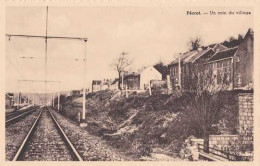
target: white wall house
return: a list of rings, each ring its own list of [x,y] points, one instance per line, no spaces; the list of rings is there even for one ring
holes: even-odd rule
[[[146,67],[143,71],[140,72],[140,89],[144,90],[145,88],[146,90],[146,86],[148,89],[149,81],[152,80],[162,80],[162,74],[152,66],[148,66],[150,67]]]

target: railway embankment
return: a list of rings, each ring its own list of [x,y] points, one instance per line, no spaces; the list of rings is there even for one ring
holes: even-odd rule
[[[157,94],[150,96],[148,92],[140,93],[130,93],[128,99],[123,95],[118,95],[119,92],[107,90],[88,94],[86,97],[86,110],[87,108],[86,118],[88,125],[85,129],[91,134],[96,136],[118,151],[126,156],[135,160],[141,160],[145,158],[148,160],[157,160],[155,156],[165,156],[166,160],[189,160],[187,149],[187,140],[190,138],[204,138],[205,136],[201,126],[193,115],[188,113],[189,109],[193,107],[200,107],[200,103],[196,106],[195,102],[208,103],[203,101],[195,101],[199,100],[192,94],[173,95]],[[220,98],[224,107],[218,110],[213,118],[212,123],[208,125],[207,120],[203,125],[207,126],[210,131],[205,134],[234,134],[236,131],[236,124],[231,122],[236,122],[237,114],[235,101],[231,98],[235,96],[230,92],[226,92],[220,95],[212,97],[212,101],[208,101],[220,106],[220,103],[215,103],[216,98]],[[81,104],[82,98],[79,96],[71,96],[62,103],[62,110],[59,112],[77,123],[78,116],[82,109]]]

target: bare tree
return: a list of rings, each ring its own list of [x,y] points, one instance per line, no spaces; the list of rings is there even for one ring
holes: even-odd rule
[[[201,38],[197,36],[197,37],[189,39],[191,40],[190,41],[189,40],[187,44],[188,46],[190,51],[197,50],[201,45]]]
[[[127,56],[128,53],[126,52],[122,52],[119,57],[115,59],[113,63],[111,65],[114,70],[117,71],[118,75],[118,89],[122,90],[121,89],[121,77],[122,73],[126,71],[127,67],[129,67],[133,61],[134,60],[130,60]]]

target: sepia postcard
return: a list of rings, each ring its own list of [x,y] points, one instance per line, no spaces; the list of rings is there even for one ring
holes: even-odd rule
[[[0,146],[1,165],[61,165],[65,164],[88,165],[100,164],[111,165],[251,165],[259,165],[259,101],[259,51],[260,1],[222,1],[198,0],[181,2],[168,0],[144,1],[89,0],[84,1],[6,0],[1,7],[1,40],[0,44],[1,56],[1,142]]]

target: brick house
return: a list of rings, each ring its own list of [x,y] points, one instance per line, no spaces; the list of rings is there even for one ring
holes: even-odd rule
[[[254,31],[251,29],[249,29],[245,36],[236,53],[236,54],[233,59],[234,67],[234,89],[253,89],[253,84],[254,66],[254,61],[253,63],[254,57],[253,59],[254,51]]]
[[[12,93],[6,93],[5,96],[5,108],[12,108],[14,105],[14,94]]]
[[[136,73],[135,72],[125,75],[124,80],[125,83],[123,84],[127,84],[129,90],[147,90],[149,86],[149,82],[152,80],[162,80],[162,74],[153,66],[148,66],[143,68]]]
[[[179,75],[179,64],[180,62],[181,70],[182,71],[184,70],[183,65],[184,60],[188,57],[191,56],[195,55],[197,53],[196,49],[195,51],[186,52],[186,53],[179,55],[180,57],[176,59],[171,63],[168,65],[170,77],[170,80],[173,87],[173,90],[176,90],[180,88],[180,80],[179,82],[180,78],[178,77],[182,76],[181,77],[183,76]]]
[[[238,89],[253,89],[253,53],[254,45],[253,47],[254,34],[253,30],[249,29],[239,46],[225,50],[217,52],[208,60],[207,65],[207,69],[205,74],[207,83],[204,85],[210,85],[209,89],[223,89],[229,90]]]
[[[102,85],[102,81],[100,80],[92,80],[92,92],[96,92],[101,90]]]
[[[235,48],[232,48],[217,52],[210,58],[206,64],[207,65],[207,69],[206,69],[204,74],[205,76],[204,83],[204,87],[205,89],[214,90],[222,89],[231,90],[233,89],[233,58],[236,53],[238,49],[238,47],[233,47]]]
[[[126,75],[124,79],[125,84],[126,84],[128,89],[131,90],[139,90],[140,88],[140,73],[133,73]]]
[[[173,87],[173,90],[179,89],[181,85],[181,89],[185,91],[190,91],[195,88],[198,88],[198,86],[202,86],[203,84],[201,77],[203,75],[205,66],[204,63],[215,53],[219,51],[227,49],[226,47],[220,44],[213,44],[208,46],[199,48],[198,50],[191,51],[180,55],[180,61],[181,71],[179,74],[179,58],[178,58],[168,65],[170,77],[170,80]],[[180,86],[179,80],[179,76],[181,79],[181,84]]]

